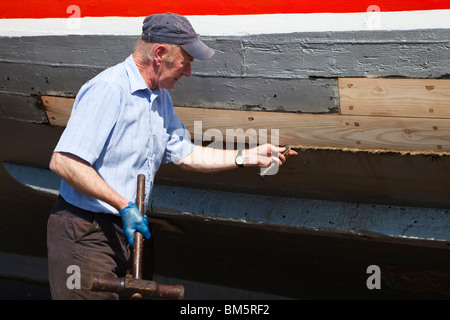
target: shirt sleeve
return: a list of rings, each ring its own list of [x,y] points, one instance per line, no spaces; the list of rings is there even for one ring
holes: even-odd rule
[[[185,128],[184,124],[180,121],[175,111],[172,108],[172,113],[167,133],[169,134],[169,139],[163,156],[162,163],[167,163],[176,161],[181,159],[190,154],[194,150],[194,145],[191,140],[189,131]]]
[[[86,83],[80,90],[75,101],[69,121],[54,151],[57,152],[67,152],[75,155],[79,157],[93,165],[103,150],[118,118],[122,102],[120,88],[110,83],[96,82],[94,84]]]

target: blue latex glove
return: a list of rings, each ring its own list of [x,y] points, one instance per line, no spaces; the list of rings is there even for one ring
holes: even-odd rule
[[[129,202],[129,205],[120,210],[119,212],[122,218],[124,232],[131,247],[134,245],[134,239],[136,231],[140,232],[144,237],[146,239],[150,238],[150,232],[148,226],[148,219],[147,215],[143,216],[137,207],[133,202]]]

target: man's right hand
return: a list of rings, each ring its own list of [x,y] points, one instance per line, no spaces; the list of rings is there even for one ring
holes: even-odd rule
[[[129,202],[129,205],[120,210],[119,212],[122,218],[124,232],[131,247],[134,245],[134,239],[136,231],[140,232],[144,237],[146,239],[150,238],[151,235],[148,226],[148,219],[147,215],[143,216],[137,207],[133,202]]]

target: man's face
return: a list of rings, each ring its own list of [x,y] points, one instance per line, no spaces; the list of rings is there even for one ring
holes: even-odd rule
[[[159,75],[158,86],[159,88],[172,89],[175,84],[183,75],[187,77],[191,77],[191,63],[194,59],[186,52],[181,48],[177,47],[174,48],[175,52],[173,62],[162,61],[160,70]]]

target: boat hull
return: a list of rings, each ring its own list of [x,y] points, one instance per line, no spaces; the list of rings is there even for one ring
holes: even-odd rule
[[[270,294],[272,298],[450,298],[449,272],[450,214],[450,161],[447,143],[428,152],[400,152],[379,146],[383,151],[330,148],[298,147],[299,157],[291,158],[277,173],[262,180],[255,170],[248,168],[238,171],[201,175],[183,171],[171,164],[162,166],[156,177],[156,185],[149,213],[154,230],[154,241],[147,244],[146,276],[169,281],[188,281],[195,294],[187,288],[186,297],[207,298],[212,296],[197,287],[197,283],[240,289],[246,292]],[[217,52],[210,61],[194,63],[192,77],[180,81],[172,91],[174,105],[198,110],[270,112],[287,116],[308,114],[339,116],[342,110],[339,83],[340,78],[406,78],[447,80],[450,74],[449,49],[450,28],[430,28],[411,28],[407,30],[312,30],[271,34],[262,33],[203,35],[202,39]],[[123,61],[132,51],[138,35],[85,34],[5,35],[0,37],[0,163],[0,199],[3,207],[0,233],[1,253],[46,258],[46,220],[58,191],[48,165],[53,150],[64,128],[54,123],[43,102],[43,96],[73,98],[84,83],[103,70]],[[369,290],[367,268],[373,264],[381,268],[382,290]],[[430,129],[435,135],[448,126],[444,123]],[[34,278],[29,273],[20,275],[26,279]]]

